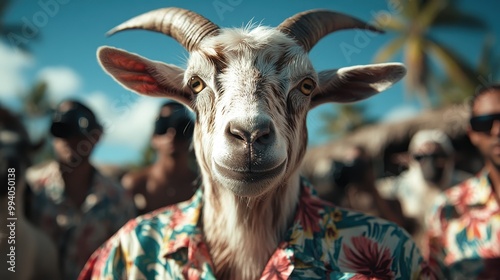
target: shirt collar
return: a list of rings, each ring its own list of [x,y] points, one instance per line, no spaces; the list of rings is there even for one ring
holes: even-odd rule
[[[467,190],[465,200],[466,205],[474,207],[474,206],[487,205],[490,200],[495,198],[493,196],[494,194],[492,190],[492,186],[488,176],[489,173],[485,170],[481,171],[475,176],[466,181],[467,186]]]
[[[325,203],[317,197],[313,188],[305,179],[301,179],[301,195],[295,213],[294,221],[292,225],[288,230],[285,240],[279,244],[266,266],[266,269],[272,266],[276,263],[287,263],[286,270],[281,273],[289,275],[294,266],[294,263],[298,262],[302,268],[307,267],[312,267],[325,268],[320,259],[321,250],[316,250],[312,247],[305,250],[306,244],[310,244],[315,243],[316,233],[322,231],[320,224],[331,224],[328,219],[338,220],[340,213],[334,212],[330,215],[325,215]],[[204,243],[199,221],[202,207],[203,188],[201,186],[191,199],[174,207],[170,224],[167,230],[161,252],[161,256],[177,259],[183,255],[178,253],[187,250],[187,260],[184,262],[192,262],[194,258],[191,253],[201,254],[205,260],[212,264],[207,247]],[[318,223],[319,219],[323,221]]]
[[[167,257],[171,257],[179,250],[197,247],[202,241],[201,229],[199,225],[200,219],[200,214],[202,207],[203,187],[199,187],[191,199],[185,202],[180,203],[172,207],[172,213],[170,225],[168,227],[161,250],[161,256]]]
[[[312,185],[306,180],[302,178],[301,187],[301,193],[295,215],[294,221],[292,227],[288,230],[288,234],[285,240],[288,244],[288,248],[292,253],[295,265],[302,268],[313,267],[323,270],[325,267],[323,261],[323,250],[321,244],[323,240],[329,241],[333,241],[335,236],[338,232],[335,223],[341,220],[342,216],[341,212],[337,210],[331,211],[327,211],[324,209],[334,206],[320,199],[317,195]]]

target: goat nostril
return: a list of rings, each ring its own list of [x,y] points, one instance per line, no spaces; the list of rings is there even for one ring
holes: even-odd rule
[[[233,137],[239,140],[246,142],[250,142],[250,133],[248,133],[240,127],[231,123],[228,128],[228,134]]]
[[[271,140],[272,139],[271,134],[271,130],[269,126],[268,127],[262,128],[256,131],[256,132],[254,135],[254,142],[261,144],[268,144]]]
[[[239,125],[234,123],[230,123],[226,132],[228,136],[232,137],[234,139],[247,143],[251,144],[255,143],[262,144],[269,144],[272,140],[272,131],[271,127],[269,123],[264,123],[256,126],[250,129],[246,129]]]

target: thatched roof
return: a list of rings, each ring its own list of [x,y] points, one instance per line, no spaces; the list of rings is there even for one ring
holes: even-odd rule
[[[356,145],[363,146],[373,158],[387,160],[388,154],[392,154],[405,152],[413,135],[420,130],[425,129],[439,129],[446,133],[452,140],[455,147],[463,147],[469,149],[471,146],[466,133],[469,115],[469,111],[466,105],[455,105],[440,109],[426,111],[416,117],[398,122],[394,122],[380,123],[363,127],[341,138],[319,146],[308,149],[303,164],[304,168],[307,172],[312,170],[317,163],[322,162],[322,159],[342,158],[342,153],[349,147]]]

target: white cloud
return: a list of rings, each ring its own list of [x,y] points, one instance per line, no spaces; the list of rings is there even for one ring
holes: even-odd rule
[[[382,122],[394,122],[403,120],[411,118],[419,114],[419,110],[415,107],[410,105],[403,105],[394,108],[390,110],[381,118]]]
[[[33,66],[34,62],[32,58],[27,54],[10,47],[0,41],[0,96],[3,98],[12,98],[17,97],[27,89],[27,83],[23,74],[24,70]]]
[[[86,105],[88,105],[91,109],[96,115],[99,120],[109,119],[109,118],[113,117],[112,113],[109,109],[111,104],[111,100],[101,91],[96,91],[85,95],[81,96],[84,101]]]
[[[81,79],[79,75],[72,69],[68,67],[62,66],[49,66],[51,67],[46,67],[40,70],[37,76],[39,80],[47,81],[48,85],[48,92],[50,101],[54,103],[58,103],[63,100],[75,94],[81,85]]]
[[[154,120],[158,112],[161,103],[166,100],[159,98],[137,97],[134,93],[125,92],[119,97],[115,99],[111,99],[102,92],[97,91],[84,96],[84,101],[95,113],[104,127],[105,131],[105,135],[101,142],[102,145],[118,145],[137,150],[141,150],[148,142],[152,133]]]

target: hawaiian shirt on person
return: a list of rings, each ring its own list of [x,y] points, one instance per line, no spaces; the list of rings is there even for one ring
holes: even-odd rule
[[[104,176],[96,170],[93,175],[91,188],[80,208],[65,196],[65,189],[58,163],[52,162],[39,166],[32,167],[27,173],[27,179],[34,193],[31,212],[33,222],[50,236],[58,246],[63,275],[63,279],[76,279],[79,273],[92,253],[116,232],[129,220],[137,216],[132,199],[118,183]]]
[[[286,239],[279,244],[262,273],[262,279],[286,279],[290,278],[323,279],[424,279],[429,271],[414,243],[405,231],[391,223],[377,218],[335,207],[320,200],[313,192],[312,187],[304,180],[301,187],[301,197],[294,221],[288,231]],[[204,243],[202,229],[198,226],[203,199],[201,187],[190,201],[166,207],[131,220],[103,246],[95,252],[80,275],[81,279],[215,279],[213,263],[210,257],[207,245]]]
[[[488,177],[488,173],[484,171],[452,188],[445,191],[439,199],[434,208],[433,214],[427,222],[428,226],[429,262],[431,267],[445,279],[500,279],[500,208]]]

